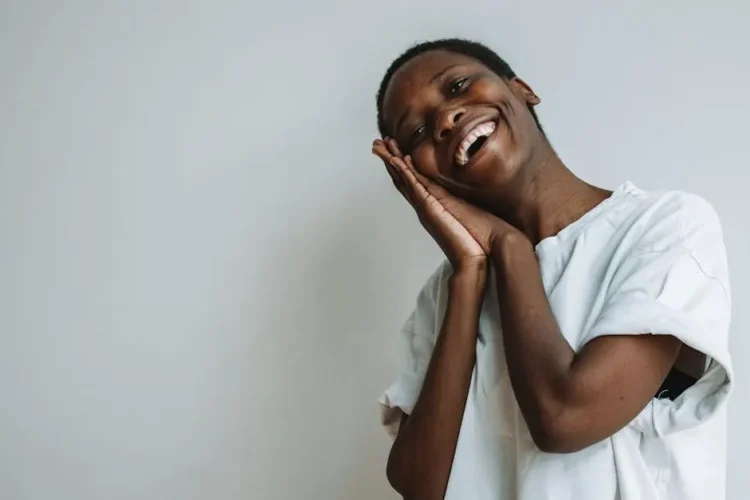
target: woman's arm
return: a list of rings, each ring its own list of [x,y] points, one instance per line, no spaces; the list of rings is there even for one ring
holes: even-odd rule
[[[681,343],[674,337],[666,335],[627,335],[599,337],[588,343],[577,355],[564,338],[551,311],[544,289],[534,249],[529,240],[510,234],[494,241],[491,258],[496,271],[498,297],[506,357],[511,381],[518,402],[535,443],[542,451],[563,453],[576,451],[609,437],[626,425],[647,405],[675,362]]]
[[[416,212],[423,226],[445,253],[454,271],[448,286],[449,296],[445,314],[419,396],[410,417],[404,422],[391,450],[387,468],[387,476],[393,487],[407,499],[433,500],[444,499],[475,362],[478,320],[483,300],[488,264],[489,241],[497,234],[516,230],[509,225],[475,207],[471,207],[456,199],[417,172],[410,157],[403,157],[394,140],[375,140],[372,151],[383,160],[395,186]],[[450,210],[459,206],[473,216],[468,227],[459,221]]]
[[[445,317],[428,367],[422,389],[409,419],[402,420],[402,425],[390,453],[387,468],[387,477],[394,489],[407,499],[444,499],[475,362],[478,320],[484,293],[487,263],[483,262],[476,266],[457,270],[450,279],[448,289],[449,295]]]

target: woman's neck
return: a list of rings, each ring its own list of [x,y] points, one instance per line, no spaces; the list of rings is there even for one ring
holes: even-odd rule
[[[588,212],[611,195],[611,192],[588,184],[573,174],[564,164],[548,144],[543,154],[520,171],[509,190],[512,195],[500,193],[494,198],[500,202],[487,208],[520,230],[535,244],[548,237],[553,236]]]

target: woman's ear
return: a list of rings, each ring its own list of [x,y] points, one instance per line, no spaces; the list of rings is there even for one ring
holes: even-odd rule
[[[535,106],[539,104],[541,100],[527,83],[518,77],[514,77],[510,82],[511,90],[521,99],[531,106]]]

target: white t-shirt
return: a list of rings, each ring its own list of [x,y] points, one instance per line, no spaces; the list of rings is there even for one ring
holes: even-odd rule
[[[511,388],[504,352],[494,277],[490,277],[479,320],[476,361],[445,498],[449,500],[692,500],[719,500],[725,497],[726,414],[725,405],[733,380],[728,347],[728,333],[731,306],[726,257],[719,220],[711,205],[696,196],[679,192],[649,193],[625,182],[612,196],[555,236],[543,240],[535,247],[546,293],[561,332],[576,351],[598,336],[620,334],[670,334],[707,356],[706,369],[701,379],[674,400],[654,398],[630,424],[605,440],[571,454],[550,454],[539,451],[532,440]],[[445,311],[450,265],[446,262],[428,279],[402,332],[406,363],[398,379],[381,397],[383,423],[394,433],[402,412],[410,413],[418,397]]]

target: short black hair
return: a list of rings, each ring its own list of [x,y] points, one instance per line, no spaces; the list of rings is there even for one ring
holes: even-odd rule
[[[491,49],[478,42],[457,38],[448,38],[418,43],[411,47],[393,61],[387,70],[381,82],[376,96],[377,116],[378,129],[383,136],[385,133],[382,112],[383,103],[386,90],[393,76],[398,69],[410,60],[419,55],[429,51],[440,50],[451,52],[474,58],[486,66],[497,75],[506,80],[511,80],[516,77],[516,74],[507,62]],[[544,133],[534,108],[529,105],[529,109],[538,127]]]

